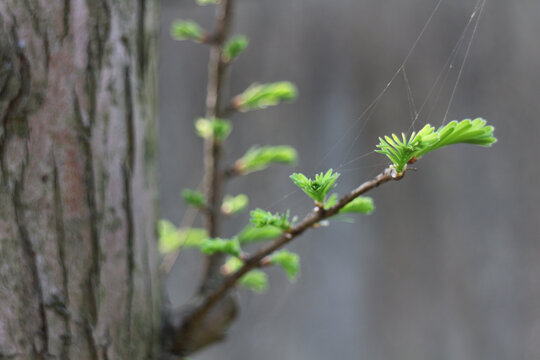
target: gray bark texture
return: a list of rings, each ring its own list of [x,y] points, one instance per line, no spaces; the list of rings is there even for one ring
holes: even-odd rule
[[[0,359],[150,359],[157,358],[161,300],[154,226],[155,215],[156,93],[156,48],[157,0],[0,0]]]

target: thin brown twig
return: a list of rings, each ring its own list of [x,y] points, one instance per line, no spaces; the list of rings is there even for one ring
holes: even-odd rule
[[[212,37],[208,70],[208,78],[206,102],[206,118],[210,119],[221,116],[221,96],[226,66],[222,59],[222,49],[227,38],[231,21],[233,0],[221,0],[217,12],[216,27]],[[222,196],[221,191],[223,180],[219,170],[219,165],[221,153],[221,144],[213,136],[205,140],[204,149],[204,190],[208,211],[204,213],[205,225],[209,237],[217,237],[219,232],[219,224],[220,204]],[[201,294],[207,292],[220,276],[219,268],[224,256],[216,254],[208,257],[204,276],[200,290]]]

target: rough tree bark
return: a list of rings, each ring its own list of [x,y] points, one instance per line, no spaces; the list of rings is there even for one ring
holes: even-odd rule
[[[156,0],[0,0],[0,359],[157,359],[160,303],[160,290],[154,229],[154,176],[156,101]]]

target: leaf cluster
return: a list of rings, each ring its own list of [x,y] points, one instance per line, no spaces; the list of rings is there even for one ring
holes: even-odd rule
[[[297,160],[297,153],[295,149],[289,146],[283,146],[265,146],[261,147],[255,146],[251,147],[241,158],[236,161],[234,167],[236,172],[244,174],[265,169],[272,164],[279,163],[290,165],[294,165]]]
[[[279,228],[272,226],[257,227],[253,225],[247,225],[237,236],[241,244],[245,244],[257,242],[264,241],[275,238],[281,234],[282,230]]]
[[[199,5],[203,5],[218,4],[220,0],[197,0],[197,2]]]
[[[375,208],[373,198],[364,196],[359,196],[347,204],[339,210],[338,214],[355,213],[360,213],[368,215],[372,213]],[[337,204],[338,200],[338,195],[334,192],[327,200],[324,207],[326,209],[330,208]]]
[[[300,259],[298,254],[291,252],[287,250],[280,250],[275,253],[271,256],[271,260],[270,260],[272,264],[279,265],[285,272],[290,281],[295,281],[299,273],[300,267]]]
[[[413,132],[409,137],[402,133],[401,139],[395,134],[383,138],[379,138],[380,142],[377,146],[376,152],[386,155],[393,163],[395,170],[399,173],[403,172],[407,164],[415,161],[424,155],[439,148],[452,144],[465,143],[488,147],[495,143],[497,139],[493,136],[494,126],[486,126],[486,121],[480,118],[472,120],[468,119],[460,121],[453,121],[435,131],[435,128],[428,124],[423,127],[418,133]]]
[[[248,205],[249,201],[248,196],[244,194],[240,194],[235,196],[225,195],[221,208],[222,213],[226,215],[232,215],[242,211],[246,209]]]
[[[272,214],[272,213],[258,208],[250,212],[250,221],[255,227],[259,228],[267,226],[272,226],[280,229],[284,231],[289,231],[292,225],[292,221],[288,219],[290,218],[290,212],[288,211],[284,214],[278,214],[280,213]]]
[[[233,37],[226,42],[223,49],[222,53],[222,57],[223,61],[227,63],[232,61],[236,58],[246,49],[249,44],[248,38],[242,35]]]
[[[181,194],[184,201],[189,205],[196,207],[201,208],[205,206],[205,198],[203,193],[199,191],[196,191],[188,189],[184,189]]]
[[[200,249],[204,254],[211,255],[218,253],[224,253],[235,256],[239,256],[241,252],[240,244],[237,238],[229,239],[213,238],[215,239],[207,239],[203,241],[200,245]]]
[[[325,173],[316,174],[314,180],[306,177],[303,173],[293,173],[290,177],[293,182],[299,187],[319,205],[324,204],[326,196],[330,190],[334,187],[336,182],[340,175],[339,173],[335,172],[331,169],[330,169]]]
[[[236,96],[233,102],[235,109],[242,112],[252,110],[263,109],[269,106],[276,105],[283,101],[291,101],[295,99],[297,95],[297,89],[291,82],[283,81],[279,82],[266,84],[256,84],[251,86],[241,94]]]
[[[172,23],[171,30],[171,34],[174,39],[179,40],[192,40],[197,42],[201,42],[204,38],[204,34],[202,29],[196,22],[189,20],[178,20]]]

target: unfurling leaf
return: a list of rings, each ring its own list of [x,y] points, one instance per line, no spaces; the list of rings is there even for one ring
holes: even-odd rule
[[[217,4],[221,1],[219,0],[196,0],[199,5],[206,5],[213,4]]]
[[[249,43],[248,39],[244,36],[236,36],[229,39],[224,46],[222,55],[223,61],[227,62],[231,62],[243,52],[247,47]]]
[[[199,136],[203,138],[209,138],[213,136],[219,142],[223,141],[227,138],[230,133],[232,129],[231,123],[227,120],[220,119],[214,118],[210,120],[204,118],[200,118],[196,120],[195,125],[196,131]]]
[[[275,238],[281,234],[282,230],[279,228],[272,226],[257,227],[253,225],[247,225],[237,236],[241,244],[245,244],[269,240]]]
[[[204,195],[202,192],[190,190],[191,189],[184,189],[181,194],[184,201],[188,204],[192,206],[201,208],[205,206],[205,200]]]
[[[183,20],[174,21],[171,27],[171,34],[174,39],[179,40],[191,40],[199,42],[203,41],[204,37],[204,34],[202,29],[196,22]]]
[[[291,228],[292,222],[289,219],[290,215],[289,211],[286,212],[286,214],[282,215],[278,213],[274,214],[270,212],[260,209],[256,209],[250,212],[250,216],[251,214],[250,222],[254,225],[259,228],[266,226],[272,226],[278,228],[282,230],[287,231]]]
[[[287,275],[290,281],[295,281],[298,275],[300,267],[299,255],[285,250],[281,250],[271,255],[271,263],[276,264],[283,268]]]
[[[212,255],[218,253],[225,253],[234,256],[239,256],[241,252],[240,244],[238,239],[234,238],[229,240],[230,239],[213,238],[215,239],[207,239],[203,241],[200,245],[201,252],[208,255]]]
[[[280,164],[294,165],[297,160],[297,153],[295,149],[289,146],[268,146],[260,147],[254,146],[247,151],[246,154],[236,161],[234,167],[235,171],[241,174],[245,174],[256,171],[262,170],[273,164],[282,163]]]
[[[360,213],[368,215],[373,212],[375,208],[374,203],[372,198],[368,197],[359,196],[350,202],[342,208],[339,212],[340,214],[347,213]]]
[[[226,195],[224,198],[221,208],[222,213],[228,215],[232,215],[244,210],[248,205],[249,201],[247,196],[244,194],[240,194],[236,196],[232,196]]]
[[[297,95],[297,89],[292,83],[284,81],[285,82],[279,82],[267,84],[260,84],[252,85],[241,94],[236,96],[233,100],[233,104],[234,108],[240,111],[246,111],[267,108],[265,107],[276,105],[283,101],[291,101],[295,99]]]
[[[263,293],[267,291],[268,287],[268,279],[266,273],[260,270],[251,270],[239,279],[238,284],[251,290],[258,293]]]
[[[340,175],[338,172],[334,173],[332,169],[330,169],[325,173],[316,174],[315,180],[313,180],[308,178],[304,175],[300,173],[293,173],[290,177],[293,182],[299,187],[319,205],[324,204],[326,196],[331,189],[335,186],[335,183]]]
[[[428,124],[421,130],[417,133],[413,132],[408,139],[402,132],[401,140],[396,134],[379,138],[380,142],[377,146],[376,152],[386,155],[392,162],[395,169],[398,173],[402,173],[405,169],[406,165],[415,161],[429,152],[448,145],[459,143],[466,143],[489,147],[498,140],[493,136],[494,126],[486,126],[486,121],[480,118],[474,120],[466,119],[459,122],[453,121],[435,131],[434,127]]]

